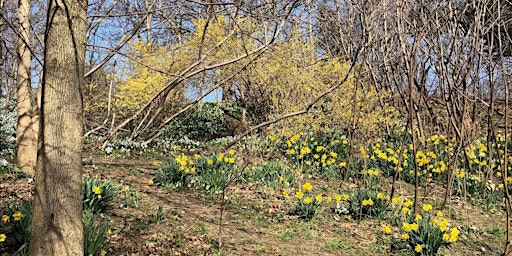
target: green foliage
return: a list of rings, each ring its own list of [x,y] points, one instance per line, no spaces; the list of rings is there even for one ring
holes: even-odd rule
[[[182,155],[175,158],[170,158],[163,162],[159,164],[156,172],[156,176],[154,180],[154,184],[162,186],[167,187],[181,188],[187,186],[187,177],[191,175],[195,174],[194,162],[185,155]]]
[[[302,186],[302,190],[297,191],[295,195],[296,200],[295,207],[295,213],[301,217],[304,221],[310,221],[316,214],[319,207],[324,200],[321,194],[314,196],[312,193],[312,187],[311,183],[307,182]]]
[[[123,207],[131,207],[138,208],[140,204],[140,197],[139,192],[132,188],[128,187],[125,191],[124,193],[124,197],[125,201],[122,206]]]
[[[291,168],[278,161],[266,161],[254,166],[249,170],[243,172],[242,178],[246,181],[251,183],[262,184],[272,188],[290,187],[291,185],[295,184],[296,178],[297,180],[298,173]]]
[[[345,135],[339,134],[335,136],[316,136],[309,132],[301,132],[291,136],[277,137],[273,135],[269,135],[270,144],[275,144],[276,148],[283,154],[290,158],[296,164],[303,167],[308,171],[318,172],[325,177],[330,178],[339,178],[341,174],[346,168],[347,163],[344,161],[348,158],[350,143]]]
[[[210,195],[214,195],[221,194],[237,172],[238,167],[235,162],[234,150],[230,150],[227,154],[224,153],[214,154],[208,157],[199,158],[197,165],[198,174],[199,174],[198,178],[201,185],[202,189],[206,194]]]
[[[5,235],[5,240],[1,242],[0,253],[10,252],[23,255],[27,252],[30,236],[30,229],[32,214],[32,201],[23,203],[19,207],[8,208],[2,214],[2,220],[0,223],[0,240],[2,240],[2,235]],[[103,255],[102,250],[108,248],[107,226],[103,220],[97,222],[93,211],[89,209],[84,209],[83,221],[84,227],[84,251],[85,255]]]
[[[448,246],[452,243],[456,242],[459,232],[459,230],[455,227],[448,231],[448,221],[442,217],[442,213],[438,212],[437,216],[433,216],[429,211],[425,211],[425,206],[429,206],[431,210],[432,206],[427,204],[422,206],[424,210],[421,215],[411,216],[408,222],[404,222],[401,227],[402,239],[405,240],[416,255],[433,256],[438,254],[439,249],[443,246]]]
[[[164,219],[163,212],[163,207],[161,206],[159,206],[157,210],[156,214],[150,214],[148,215],[149,219],[152,223],[159,224]]]
[[[108,229],[107,225],[101,217],[98,221],[93,211],[89,209],[84,209],[83,215],[84,245],[84,255],[90,256],[105,255],[103,250],[108,248],[109,241],[107,235]]]
[[[226,114],[238,116],[239,108],[235,107],[232,103],[226,102],[220,102],[216,103],[206,102],[200,107],[190,109],[176,118],[169,124],[166,127],[163,137],[171,138],[179,142],[182,139],[186,137],[192,140],[200,141],[206,138],[213,139],[225,136],[228,130],[228,126],[225,118]]]
[[[32,215],[32,201],[25,202],[18,206],[5,209],[2,213],[2,218],[0,222],[0,253],[7,253],[5,252],[14,253],[25,254],[28,248],[30,235],[30,227]],[[2,243],[1,240],[5,240]]]
[[[362,217],[369,217],[367,216],[375,217],[381,219],[386,212],[390,204],[388,196],[384,193],[380,192],[376,192],[369,190],[365,189],[361,189],[361,192],[357,191],[352,192],[349,196],[348,203],[348,213],[355,218],[358,218],[360,213],[360,208],[362,205]]]
[[[101,181],[96,178],[84,178],[82,184],[83,202],[83,206],[85,210],[89,210],[95,213],[105,212],[108,207],[113,199],[117,194],[117,190],[115,185],[112,181],[108,180]]]

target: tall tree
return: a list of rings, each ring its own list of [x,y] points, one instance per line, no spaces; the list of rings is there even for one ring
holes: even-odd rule
[[[40,146],[35,181],[36,187],[35,191],[33,217],[31,227],[31,238],[29,248],[29,255],[83,255],[83,235],[81,186],[82,164],[81,160],[83,127],[82,114],[82,104],[80,87],[84,79],[85,48],[86,38],[86,22],[87,0],[49,0],[48,5],[43,72],[40,141]]]
[[[17,45],[18,64],[17,75],[17,108],[18,112],[17,133],[17,156],[16,163],[26,174],[34,175],[34,169],[36,165],[37,153],[38,121],[37,107],[31,96],[31,66],[30,35],[30,0],[20,0],[18,8],[19,24],[19,35]]]

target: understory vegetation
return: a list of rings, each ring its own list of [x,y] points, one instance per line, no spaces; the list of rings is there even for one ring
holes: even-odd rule
[[[510,85],[512,81],[512,5],[510,1],[470,0],[379,0],[183,1],[80,1],[47,1],[48,6],[37,1],[19,0],[0,3],[0,141],[0,255],[26,255],[41,248],[50,252],[58,247],[80,252],[82,234],[84,255],[395,255],[399,256],[468,255],[512,255],[512,161]],[[74,40],[51,40],[64,18],[71,18],[68,35]],[[80,13],[58,18],[66,9],[52,7],[73,4]],[[54,18],[41,16],[49,10],[56,10]],[[51,49],[64,41],[69,49]],[[55,239],[60,233],[76,239]],[[75,66],[76,72],[62,72]]]
[[[221,242],[228,239],[227,230],[238,229],[260,229],[264,226],[276,224],[277,239],[284,245],[302,240],[326,243],[322,247],[308,249],[311,254],[343,254],[344,250],[352,248],[351,253],[369,253],[407,255],[464,255],[475,250],[498,251],[495,241],[482,239],[481,233],[496,237],[504,236],[504,230],[497,227],[503,216],[503,175],[512,175],[509,166],[506,173],[503,169],[504,136],[498,135],[491,145],[498,150],[490,151],[486,145],[487,138],[480,138],[463,148],[452,138],[439,134],[419,138],[413,155],[413,146],[401,130],[363,142],[351,141],[348,134],[338,133],[316,135],[312,130],[306,130],[291,135],[277,134],[250,136],[227,151],[222,147],[233,139],[204,141],[165,149],[158,147],[138,147],[128,142],[117,143],[114,151],[106,148],[102,153],[92,151],[85,161],[88,177],[83,182],[84,228],[84,249],[87,255],[116,254],[121,237],[154,232],[168,238],[147,237],[145,242],[134,239],[132,245],[123,245],[126,252],[136,250],[163,253],[167,251],[191,254],[201,252],[227,254],[234,253],[235,242]],[[30,230],[31,202],[30,193],[25,199],[5,201],[0,225],[2,253],[26,252]],[[212,243],[205,247],[197,247],[196,242],[170,230],[160,230],[159,226],[169,222],[176,226],[206,221],[179,213],[180,206],[161,204],[160,196],[171,198],[179,194],[186,195],[203,194],[205,207],[217,209],[205,216],[214,227],[206,228],[202,223],[192,232],[210,238],[200,243]],[[2,167],[2,179],[26,184],[23,174],[9,163]],[[359,240],[346,236],[359,229],[365,229],[364,234],[377,239],[366,246],[356,246]],[[264,237],[260,242],[254,240],[261,248],[246,251],[256,254],[277,253],[284,255],[286,251],[266,246]],[[115,162],[129,161],[136,158],[134,166],[117,168]],[[132,224],[121,223],[120,215],[132,218]],[[321,232],[335,232],[335,242]],[[248,216],[250,223],[234,217],[241,214]],[[415,198],[414,185],[417,180],[420,193]],[[333,222],[351,228],[328,227]],[[449,188],[448,199],[444,201],[445,188]],[[470,208],[473,214],[462,213]]]

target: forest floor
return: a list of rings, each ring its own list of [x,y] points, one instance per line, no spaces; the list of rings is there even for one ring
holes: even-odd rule
[[[363,219],[361,223],[351,219],[339,216],[326,207],[322,209],[311,222],[305,222],[290,213],[290,204],[280,197],[281,192],[248,183],[235,183],[228,187],[224,205],[220,196],[208,196],[197,190],[191,189],[176,190],[147,184],[155,175],[154,161],[162,161],[166,158],[157,154],[124,157],[107,156],[95,152],[84,152],[84,176],[115,180],[121,188],[110,210],[103,216],[110,228],[110,244],[106,255],[412,255],[408,250],[393,248],[390,236],[382,233],[382,221],[372,218]],[[459,240],[450,247],[442,249],[441,255],[499,255],[504,247],[505,239],[505,215],[502,209],[491,212],[485,212],[477,205],[468,203],[453,197],[446,215],[455,222],[461,231]],[[30,198],[33,190],[32,184],[27,184],[27,179],[11,175],[0,178],[0,205]],[[309,181],[326,193],[341,187],[354,188],[355,184],[329,181],[317,177],[305,176],[302,181]],[[427,197],[442,202],[442,188],[433,188]],[[412,191],[412,187],[407,184],[400,184],[397,189]],[[222,204],[224,209],[221,216]],[[160,206],[161,213],[157,214]]]

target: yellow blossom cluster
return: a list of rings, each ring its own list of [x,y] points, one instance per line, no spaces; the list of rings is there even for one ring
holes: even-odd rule
[[[20,221],[24,216],[20,211],[16,211],[16,212],[12,214],[12,219],[15,221]],[[11,216],[7,215],[2,215],[1,221],[4,223],[6,223],[10,222],[11,218]],[[4,243],[7,238],[6,234],[2,233],[0,235],[0,243]]]
[[[185,155],[183,154],[175,158],[175,161],[180,165],[179,170],[184,172],[186,174],[191,174],[195,173],[196,170],[194,166],[194,162]]]
[[[300,163],[312,167],[324,168],[335,165],[337,162],[339,167],[346,167],[346,162],[338,160],[339,155],[338,152],[332,150],[333,147],[341,143],[346,146],[349,142],[344,134],[338,139],[332,141],[327,145],[321,145],[316,138],[307,134],[302,132],[289,136],[286,142],[286,147],[285,154],[293,158]]]

